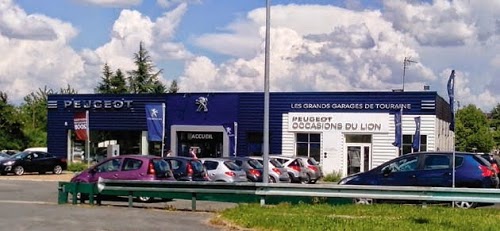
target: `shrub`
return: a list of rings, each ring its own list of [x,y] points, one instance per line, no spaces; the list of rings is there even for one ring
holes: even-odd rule
[[[68,171],[75,172],[80,172],[84,170],[88,167],[86,163],[81,163],[82,162],[78,163],[72,163],[68,165]]]
[[[343,174],[334,170],[333,172],[325,175],[323,179],[323,181],[328,182],[336,182],[340,181],[340,180],[343,176],[341,175]]]

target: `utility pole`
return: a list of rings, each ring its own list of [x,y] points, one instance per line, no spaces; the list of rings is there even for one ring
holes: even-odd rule
[[[404,92],[405,77],[406,69],[411,63],[417,63],[417,62],[408,57],[405,57],[404,60],[403,70],[402,83],[402,91]]]

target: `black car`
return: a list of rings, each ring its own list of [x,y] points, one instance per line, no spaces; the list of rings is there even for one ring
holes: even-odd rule
[[[38,151],[24,151],[16,154],[7,159],[0,161],[0,174],[5,175],[9,173],[13,173],[16,175],[22,175],[27,172],[37,172],[43,174],[47,172],[51,172],[55,174],[60,174],[67,169],[67,163],[66,158],[62,157],[58,157],[46,152]]]
[[[401,156],[387,162],[371,170],[349,176],[339,181],[339,184],[356,185],[408,186],[443,187],[452,187],[454,182],[455,187],[482,188],[497,188],[499,184],[499,178],[489,162],[475,153],[457,152],[454,154],[451,152],[421,152]],[[458,207],[469,208],[477,206],[477,203],[465,202],[454,202]],[[452,158],[455,154],[455,181],[453,182],[452,174],[453,165]],[[361,204],[371,202],[365,198],[359,198],[354,201]]]
[[[195,158],[179,156],[170,156],[163,159],[168,162],[176,180],[181,181],[209,181],[208,175],[205,168],[200,160]]]

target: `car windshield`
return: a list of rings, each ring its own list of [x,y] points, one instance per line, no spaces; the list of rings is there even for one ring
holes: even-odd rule
[[[280,162],[275,159],[270,159],[270,163],[276,167],[277,168],[283,168],[283,166]]]
[[[155,171],[162,173],[165,173],[170,170],[169,165],[167,162],[161,159],[152,159],[152,163],[153,161]]]
[[[240,166],[239,166],[233,161],[225,161],[224,164],[227,168],[233,171],[239,171],[241,170]]]
[[[0,153],[0,159],[4,159],[12,157],[11,156],[5,153]]]
[[[27,156],[28,155],[30,154],[25,152],[21,152],[19,153],[18,153],[10,157],[12,159],[21,159]]]
[[[196,171],[194,172],[203,172],[204,170],[203,163],[202,165],[201,161],[197,160],[193,160],[191,161],[191,165],[193,169],[194,170]]]
[[[310,165],[319,165],[319,164],[315,159],[311,157],[312,158],[308,158],[307,163]]]
[[[253,159],[249,159],[248,162],[248,164],[252,167],[256,169],[260,169],[264,167],[263,166],[258,160]]]

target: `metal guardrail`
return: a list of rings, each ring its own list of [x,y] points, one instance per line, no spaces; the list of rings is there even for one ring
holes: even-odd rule
[[[99,195],[128,196],[129,206],[132,206],[134,198],[141,196],[160,198],[192,199],[192,210],[196,210],[196,200],[208,200],[238,202],[259,202],[263,205],[272,198],[277,198],[281,201],[285,201],[298,198],[364,198],[389,200],[421,201],[426,202],[431,201],[444,202],[461,201],[485,203],[500,203],[500,189],[464,188],[389,186],[390,187],[378,186],[341,185],[331,184],[312,184],[308,185],[294,184],[276,184],[254,183],[192,182],[166,182],[144,181],[101,180],[96,184],[59,182],[59,203],[67,203],[69,193],[73,195],[72,201],[75,205],[77,192],[92,195],[97,195],[97,202],[100,203]],[[89,203],[93,204],[93,196],[89,196]]]

